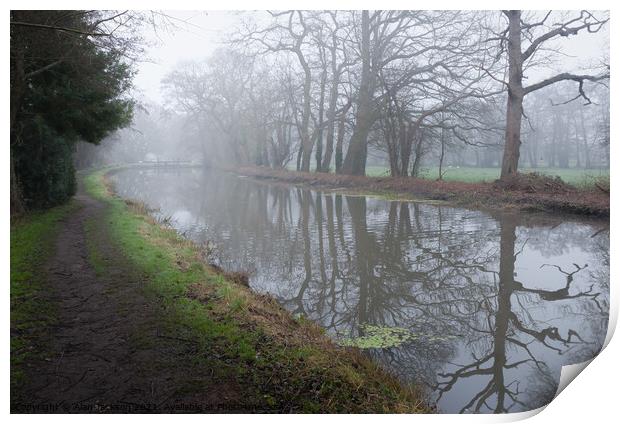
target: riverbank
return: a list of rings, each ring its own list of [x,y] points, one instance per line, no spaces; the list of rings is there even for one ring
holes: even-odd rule
[[[437,181],[407,177],[375,177],[342,175],[327,173],[307,173],[253,166],[230,169],[235,173],[258,179],[281,182],[318,189],[342,191],[353,193],[379,195],[384,197],[407,200],[425,200],[444,201],[454,205],[484,209],[507,209],[527,211],[557,212],[602,218],[609,218],[610,210],[610,195],[597,188],[580,189],[550,178],[527,174],[512,184],[486,183],[476,183]]]
[[[388,412],[424,413],[432,412],[419,388],[404,386],[357,351],[336,346],[318,325],[292,316],[268,296],[256,294],[244,285],[244,278],[207,265],[204,250],[153,219],[144,205],[115,197],[105,179],[106,170],[86,175],[71,206],[11,224],[11,408],[13,412],[41,412],[47,404],[49,412]],[[25,306],[31,297],[24,294],[31,286],[37,289],[38,306]],[[35,232],[27,229],[40,221],[43,229]],[[36,318],[42,315],[52,317],[49,321]],[[40,305],[54,313],[43,314]]]

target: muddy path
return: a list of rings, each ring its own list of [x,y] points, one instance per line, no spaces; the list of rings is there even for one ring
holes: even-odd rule
[[[110,243],[106,234],[106,204],[89,197],[81,186],[74,200],[79,206],[61,222],[53,253],[44,267],[49,296],[57,311],[59,323],[48,331],[49,352],[26,367],[27,383],[18,393],[12,393],[11,412],[201,412],[224,409],[229,411],[236,401],[238,391],[230,381],[214,379],[207,359],[198,367],[189,365],[196,352],[191,340],[179,340],[174,337],[174,329],[167,329],[160,318],[163,313],[162,306],[145,298],[143,287],[147,282],[128,265],[118,248]]]

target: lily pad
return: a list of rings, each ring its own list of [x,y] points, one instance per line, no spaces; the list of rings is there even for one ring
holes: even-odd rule
[[[369,325],[362,325],[361,328],[363,335],[359,337],[351,338],[345,338],[338,341],[341,346],[352,347],[356,347],[361,349],[380,348],[390,348],[399,346],[418,337],[418,336],[404,328],[396,327],[389,327]]]
[[[400,346],[410,341],[421,339],[427,342],[440,342],[455,339],[457,336],[450,335],[416,334],[405,328],[397,327],[378,326],[367,324],[362,324],[360,328],[362,335],[358,337],[350,338],[343,338],[338,340],[338,344],[345,347],[355,347],[361,349],[386,349]]]

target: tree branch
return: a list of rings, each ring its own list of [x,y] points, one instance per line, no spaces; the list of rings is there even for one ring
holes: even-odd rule
[[[561,73],[537,83],[524,88],[524,94],[526,95],[532,92],[561,81],[571,80],[579,83],[579,95],[569,101],[572,101],[582,96],[587,102],[586,104],[590,104],[591,101],[583,89],[583,85],[585,81],[598,81],[610,78],[610,74],[608,73],[599,76],[585,75],[579,75],[568,73]]]

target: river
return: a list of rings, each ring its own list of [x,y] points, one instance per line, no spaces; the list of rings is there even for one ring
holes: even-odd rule
[[[162,170],[130,169],[113,174],[114,189],[121,197],[139,200],[158,210],[154,214],[197,243],[209,243],[213,249],[212,261],[227,269],[250,272],[250,285],[256,292],[269,293],[294,315],[302,315],[320,324],[339,344],[359,346],[378,363],[403,380],[424,385],[441,413],[517,412],[534,409],[548,403],[557,390],[561,366],[590,359],[599,352],[606,335],[609,313],[609,223],[542,214],[477,211],[423,202],[390,201],[377,198],[315,191],[279,184],[270,184],[220,172],[191,169]]]

